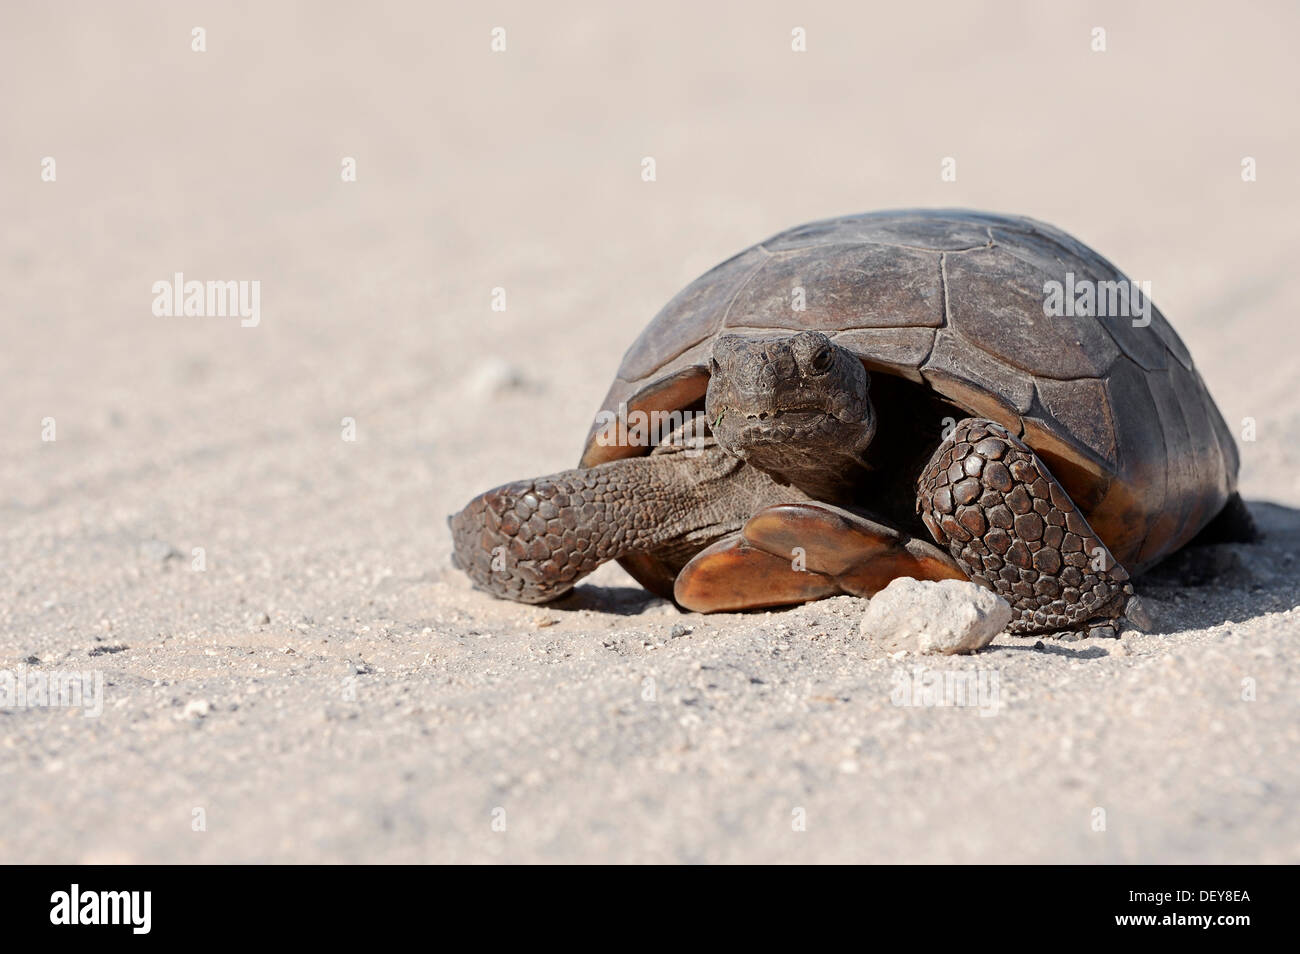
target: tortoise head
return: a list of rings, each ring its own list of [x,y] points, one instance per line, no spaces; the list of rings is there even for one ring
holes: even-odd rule
[[[877,426],[868,391],[870,378],[858,357],[817,331],[806,331],[793,335],[764,338],[724,335],[715,340],[705,407],[714,436],[723,449],[781,480],[816,495],[826,486],[846,483],[860,466]]]

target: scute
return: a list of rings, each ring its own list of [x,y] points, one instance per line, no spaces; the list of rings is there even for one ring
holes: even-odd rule
[[[997,247],[1023,262],[1034,271],[1063,283],[1068,272],[1100,282],[1124,280],[1127,276],[1109,261],[1068,234],[1047,224],[1027,219],[1008,219],[991,230]],[[1164,370],[1171,357],[1188,369],[1192,368],[1191,356],[1173,329],[1153,305],[1151,326],[1136,327],[1130,322],[1112,320],[1096,323],[1111,336],[1117,347],[1142,368],[1150,370]]]
[[[1148,382],[1150,374],[1128,359],[1122,359],[1115,364],[1105,382],[1111,408],[1119,453],[1123,457],[1122,472],[1125,479],[1112,481],[1104,496],[1087,516],[1093,528],[1108,544],[1117,559],[1130,566],[1141,562],[1140,558],[1158,548],[1147,549],[1147,542],[1162,517],[1167,498],[1168,454],[1177,452],[1178,448],[1168,446],[1161,421],[1153,405],[1154,399]],[[1120,540],[1118,547],[1111,539]]]
[[[1103,323],[1122,319],[1099,319],[1091,317],[1050,317],[1044,314],[1045,283],[1058,277],[1053,272],[1036,270],[1000,247],[962,255],[946,256],[950,322],[970,344],[1004,362],[1036,376],[1065,380],[1103,376],[1121,352]]]
[[[935,328],[870,328],[840,331],[830,336],[835,342],[861,356],[868,371],[890,373],[918,382],[922,381],[921,366],[934,349],[936,334]]]
[[[789,329],[810,328],[830,333],[851,328],[939,327],[944,321],[942,283],[938,253],[881,245],[848,245],[809,248],[776,254],[766,261],[737,293],[724,322],[725,327]]]
[[[920,369],[924,380],[941,393],[951,398],[971,413],[994,420],[1019,432],[1019,417],[1031,407],[1034,391],[1033,377],[1020,368],[999,360],[975,345],[953,328],[945,328],[936,333],[934,348]]]
[[[1049,420],[1058,424],[1067,432],[1073,434],[1092,451],[1097,461],[1103,462],[1114,461],[1118,457],[1112,412],[1104,381],[1100,379],[1084,379],[1065,381],[1039,379],[1036,384],[1040,404],[1050,415]]]
[[[661,409],[666,400],[697,400],[706,380],[713,339],[720,333],[762,334],[816,328],[859,355],[868,369],[924,382],[955,405],[1010,427],[1047,462],[1118,558],[1135,570],[1176,549],[1218,511],[1235,486],[1237,458],[1229,430],[1205,389],[1181,340],[1153,305],[1148,326],[1138,327],[1128,317],[1048,317],[1043,309],[1047,281],[1119,281],[1125,277],[1111,263],[1067,233],[1031,219],[959,210],[904,210],[841,217],[791,228],[733,257],[690,284],[654,318],[628,352],[601,409],[616,410],[620,402]],[[594,447],[592,431],[583,456],[584,466],[636,452]],[[805,311],[792,308],[798,287],[804,288]]]

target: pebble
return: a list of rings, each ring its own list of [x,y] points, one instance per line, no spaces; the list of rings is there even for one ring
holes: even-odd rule
[[[182,712],[182,718],[204,718],[211,712],[211,705],[207,699],[195,699],[187,703]]]
[[[526,378],[520,369],[499,358],[493,357],[485,360],[470,373],[467,383],[467,388],[472,395],[486,397],[523,389],[526,383]]]
[[[1013,614],[1010,605],[998,595],[969,581],[956,580],[922,581],[900,576],[869,600],[859,631],[890,653],[902,650],[945,655],[974,652],[984,647],[1010,623]]]
[[[1125,608],[1125,616],[1129,624],[1133,628],[1143,632],[1151,632],[1156,626],[1146,605],[1142,599],[1137,596],[1130,598]]]
[[[170,559],[177,558],[181,555],[173,546],[161,540],[151,539],[140,544],[139,552],[142,557],[157,562],[164,562]]]

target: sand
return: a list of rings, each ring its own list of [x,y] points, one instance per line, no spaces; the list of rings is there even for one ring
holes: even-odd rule
[[[1017,4],[873,5],[657,4],[620,11],[568,3],[497,5],[489,12],[431,5],[44,4],[7,3],[0,35],[0,302],[5,346],[0,351],[0,669],[101,673],[103,709],[0,707],[0,861],[185,862],[882,861],[1293,862],[1300,860],[1297,681],[1300,670],[1300,408],[1293,303],[1300,296],[1295,36],[1300,11],[1280,3],[1229,16],[1212,4],[1098,4],[1071,10]],[[1242,491],[1270,537],[1261,546],[1228,548],[1142,584],[1158,631],[1074,642],[1003,637],[972,658],[890,658],[856,634],[864,603],[845,597],[782,612],[697,617],[648,596],[612,565],[553,607],[513,606],[475,591],[450,565],[445,516],[491,484],[570,467],[621,355],[651,315],[688,280],[752,242],[804,220],[898,206],[960,206],[1031,215],[1067,229],[1145,282],[1190,349],[1242,446]],[[155,315],[154,282],[259,281],[259,319]],[[986,706],[895,705],[928,670],[972,675]],[[791,51],[793,28],[806,29],[807,52]],[[1106,52],[1090,50],[1095,26],[1106,28]]]

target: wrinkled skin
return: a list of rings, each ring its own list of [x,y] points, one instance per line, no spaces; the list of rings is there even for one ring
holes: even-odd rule
[[[708,419],[718,444],[732,455],[773,476],[778,482],[792,484],[816,498],[836,501],[845,499],[857,472],[865,466],[864,457],[875,431],[875,413],[868,395],[869,377],[858,358],[816,331],[761,340],[729,335],[720,337],[715,344],[706,403]]]
[[[973,418],[962,421],[940,445],[918,482],[916,508],[940,548],[878,523],[853,493],[877,428],[868,375],[859,358],[816,331],[759,338],[724,335],[715,342],[705,403],[711,436],[686,435],[651,454],[509,484],[480,495],[450,519],[455,548],[453,560],[480,587],[500,597],[533,603],[555,599],[603,562],[640,553],[695,554],[679,575],[675,595],[681,604],[704,611],[793,603],[841,592],[871,595],[895,575],[934,579],[967,576],[1007,598],[1016,612],[1013,630],[1043,632],[1114,622],[1133,593],[1127,577],[1035,453],[995,423]]]

